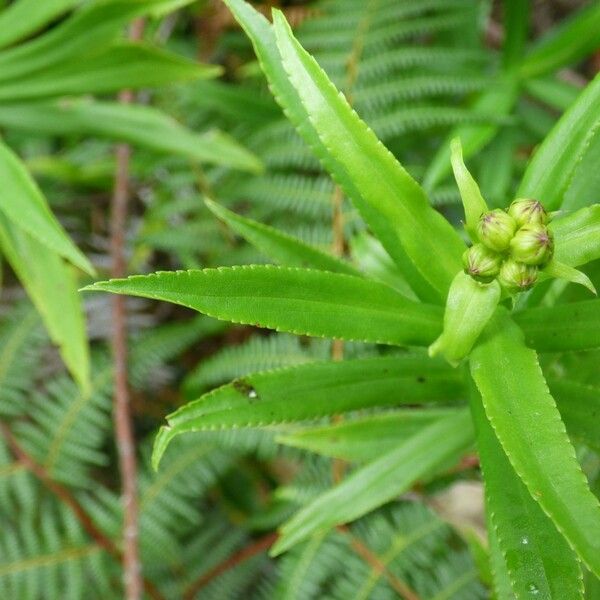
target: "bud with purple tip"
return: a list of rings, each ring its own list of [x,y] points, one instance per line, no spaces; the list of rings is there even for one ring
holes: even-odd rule
[[[477,233],[480,240],[487,247],[497,252],[503,252],[509,248],[510,242],[517,229],[517,223],[511,216],[501,209],[495,209],[482,215],[477,225]]]
[[[538,267],[521,263],[509,258],[503,262],[499,273],[498,280],[502,287],[510,293],[522,292],[528,290],[537,282],[538,276]]]
[[[463,254],[463,261],[465,272],[477,280],[483,282],[488,282],[498,275],[502,260],[501,256],[497,253],[480,243],[472,246]]]
[[[533,223],[530,223],[520,228],[510,242],[510,254],[516,261],[531,265],[543,266],[549,262],[552,257],[554,249],[554,242],[552,234],[545,225]]]

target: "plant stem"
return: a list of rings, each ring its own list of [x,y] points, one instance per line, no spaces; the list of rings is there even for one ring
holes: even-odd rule
[[[230,569],[269,549],[277,538],[277,533],[273,532],[266,535],[260,538],[251,544],[241,549],[205,573],[198,579],[189,586],[183,595],[184,600],[193,600],[201,589],[214,579]]]
[[[377,574],[385,576],[393,589],[405,600],[420,600],[420,597],[406,584],[389,571],[384,561],[359,539],[353,535],[347,526],[338,526],[338,530],[349,537],[350,541],[350,545],[354,552],[368,564]]]
[[[112,347],[115,377],[113,414],[116,441],[122,485],[123,521],[123,578],[126,600],[140,600],[142,593],[142,581],[138,542],[137,469],[127,376],[127,330],[125,297],[115,295],[112,299]],[[116,149],[116,173],[111,208],[110,230],[111,238],[110,249],[112,267],[111,274],[113,278],[121,278],[126,275],[125,240],[129,193],[129,169],[131,150],[128,144],[119,144]],[[144,20],[138,19],[132,24],[129,38],[134,41],[142,38],[144,27]],[[127,105],[135,100],[132,91],[125,90],[119,94],[119,101]]]

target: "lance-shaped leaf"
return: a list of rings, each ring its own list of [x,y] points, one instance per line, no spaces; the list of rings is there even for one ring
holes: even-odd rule
[[[173,437],[185,432],[264,425],[309,419],[377,406],[392,406],[434,402],[453,403],[462,397],[461,380],[457,373],[440,361],[433,361],[424,355],[401,356],[314,363],[249,375],[206,394],[167,417],[168,426],[162,429],[155,444],[153,459],[155,467]]]
[[[350,251],[353,260],[364,274],[371,278],[379,280],[398,290],[402,294],[413,299],[417,299],[405,278],[400,271],[397,265],[391,258],[377,238],[365,231],[357,233],[349,239]]]
[[[493,529],[516,598],[538,597],[543,598],[569,598],[575,600],[583,598],[583,584],[581,570],[576,556],[550,519],[533,499],[527,489],[514,471],[497,439],[485,413],[477,389],[471,392],[471,408],[475,425],[477,443],[485,484],[488,527]]]
[[[446,139],[441,145],[434,158],[430,163],[423,179],[423,186],[429,192],[437,187],[451,172],[451,139],[460,138],[465,159],[471,157],[487,145],[497,135],[500,125],[496,122],[479,124],[469,124],[461,125],[452,130]],[[510,114],[518,97],[518,81],[514,78],[503,76],[493,83],[472,105],[472,109],[475,113],[492,114],[502,117]]]
[[[509,69],[521,63],[527,41],[529,30],[530,4],[529,0],[506,0],[503,2],[505,38],[503,45],[503,68]]]
[[[37,134],[66,135],[92,134],[142,146],[161,152],[175,154],[210,164],[217,164],[258,173],[263,169],[260,161],[232,138],[218,131],[196,134],[165,113],[153,107],[106,102],[92,102],[85,99],[65,102],[45,102],[10,104],[0,104],[0,125]]]
[[[5,81],[41,70],[68,60],[77,60],[97,52],[122,34],[122,30],[132,19],[148,13],[152,10],[168,4],[171,0],[103,0],[105,1],[88,3],[70,17],[36,38],[0,52],[0,81]],[[50,0],[44,0],[45,5]]]
[[[218,217],[226,223],[237,233],[242,236],[267,256],[284,265],[289,266],[306,267],[354,275],[361,275],[358,271],[348,263],[309,245],[298,239],[254,220],[240,216],[209,199],[205,199],[206,206]]]
[[[81,299],[77,291],[76,279],[69,266],[64,263],[60,257],[41,244],[0,214],[0,249],[25,288],[41,316],[53,342],[58,346],[63,359],[76,381],[85,392],[89,387],[89,355]]]
[[[302,65],[293,77],[289,77],[284,68],[273,30],[268,21],[243,0],[224,0],[251,39],[274,96],[283,107],[287,115],[325,167],[360,211],[362,216],[399,266],[414,290],[423,298],[439,300],[445,293],[452,277],[459,268],[462,243],[441,216],[429,207],[423,192],[339,95],[326,76],[297,43],[289,40],[290,52],[286,52],[288,63],[299,61]],[[310,89],[320,88],[319,97],[332,104],[322,105],[322,110],[309,115],[310,102],[305,105],[306,90],[296,88],[293,84],[299,77],[311,80]],[[435,255],[443,251],[442,264],[424,260],[423,243],[433,231],[439,243],[433,250]],[[412,260],[418,261],[426,273],[420,272]],[[438,271],[448,271],[440,279],[435,277]],[[326,114],[335,113],[334,120],[328,120]],[[442,293],[435,290],[446,285]],[[411,247],[410,255],[404,245]],[[427,278],[436,280],[429,284]]]
[[[514,319],[524,332],[526,344],[540,352],[565,352],[591,349],[600,347],[600,300],[591,300],[579,302],[560,304],[550,307],[536,307],[514,314]]]
[[[474,242],[478,241],[478,237],[476,231],[478,222],[481,216],[488,211],[488,207],[482,195],[478,185],[468,170],[463,160],[462,148],[460,138],[454,138],[451,143],[451,161],[454,174],[460,192],[465,214],[465,227],[471,238]]]
[[[79,4],[82,0],[46,0],[40,4],[39,0],[18,0],[0,12],[0,49],[8,46],[36,32],[58,17]]]
[[[442,310],[436,306],[420,304],[407,299],[385,284],[352,276],[314,270],[262,265],[188,271],[166,272],[96,283],[84,289],[133,295],[167,301],[187,307],[220,319],[299,334],[403,345],[425,345],[431,342],[440,331]]]
[[[550,277],[557,278],[582,285],[595,295],[597,295],[596,289],[592,282],[586,274],[570,266],[553,259],[543,268],[542,273]]]
[[[600,450],[600,386],[583,383],[562,378],[549,378],[548,383],[551,391],[556,400],[561,415],[571,436],[582,441],[596,450]]]
[[[0,101],[28,100],[59,95],[102,93],[114,92],[124,88],[133,89],[154,87],[179,81],[219,76],[221,69],[217,66],[200,64],[171,53],[140,44],[123,43],[112,46],[102,53],[95,55],[84,61],[77,59],[48,68],[33,77],[27,75],[4,82],[0,88]]]
[[[539,199],[548,210],[555,210],[560,208],[565,193],[577,166],[588,147],[589,141],[600,124],[600,115],[597,108],[600,103],[600,74],[587,86],[573,105],[561,118],[535,153],[525,173],[517,193],[517,197]]]
[[[356,114],[316,62],[295,39],[281,11],[274,11],[274,24],[278,46],[285,69],[301,100],[309,119],[328,154],[332,155],[337,164],[350,176],[361,195],[359,200],[352,198],[360,210],[368,203],[367,214],[377,211],[376,222],[389,221],[384,231],[387,235],[391,223],[396,244],[400,244],[420,274],[443,298],[455,274],[460,267],[460,259],[464,246],[455,231],[444,218],[430,207],[425,193]],[[388,237],[380,239],[387,246]]]
[[[561,263],[574,267],[579,266],[600,258],[600,203],[592,206],[582,208],[576,212],[562,216],[552,221],[549,226],[555,238],[555,259]]]
[[[597,125],[594,131],[588,141],[587,147],[583,153],[579,162],[573,173],[571,180],[562,202],[561,211],[574,211],[581,208],[597,204],[600,200],[598,192],[600,188],[600,172],[597,168],[600,157],[600,126]]]
[[[549,73],[567,65],[575,63],[583,59],[599,47],[600,43],[600,6],[593,3],[575,13],[559,25],[549,31],[537,41],[522,63],[519,70],[522,77],[529,78]]]
[[[430,357],[440,353],[453,365],[457,366],[461,360],[467,356],[497,307],[501,294],[500,284],[495,280],[488,284],[483,284],[476,281],[469,275],[461,271],[456,275],[449,292],[444,315],[444,326],[442,334],[429,348]]]
[[[73,243],[63,229],[51,211],[44,197],[36,184],[21,161],[5,144],[0,141],[0,179],[2,186],[0,193],[0,210],[16,227],[21,228],[44,246],[63,257],[90,274],[94,274],[94,269],[86,258]]]
[[[516,600],[515,596],[512,590],[510,579],[507,569],[505,560],[499,545],[498,537],[496,531],[493,527],[489,527],[487,531],[488,535],[490,554],[490,566],[492,573],[492,579],[494,586],[494,592],[496,600]],[[487,523],[490,523],[489,514],[486,514]]]
[[[473,430],[469,413],[464,410],[439,420],[425,427],[392,450],[374,461],[356,470],[340,483],[315,499],[282,526],[280,537],[271,550],[272,555],[278,555],[316,532],[356,519],[403,493],[414,483],[450,460],[457,460],[473,440]]]
[[[304,449],[330,457],[351,461],[364,462],[373,460],[390,451],[411,436],[416,434],[423,428],[444,417],[455,413],[457,409],[430,409],[409,409],[348,419],[331,425],[305,428],[278,436],[277,441],[284,444]]]
[[[600,575],[600,504],[590,489],[579,464],[555,403],[549,392],[534,351],[526,348],[519,329],[504,311],[499,310],[482,335],[479,344],[472,350],[470,363],[471,373],[481,394],[486,414],[512,466],[527,487],[531,495],[540,505],[590,570]]]

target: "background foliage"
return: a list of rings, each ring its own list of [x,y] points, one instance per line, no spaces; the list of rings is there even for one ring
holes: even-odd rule
[[[410,293],[407,281],[320,165],[271,96],[249,41],[222,3],[167,0],[50,0],[42,5],[31,0],[6,1],[0,16],[0,174],[0,244],[3,272],[0,324],[0,516],[0,596],[10,598],[122,598],[120,556],[121,522],[120,489],[111,416],[114,369],[106,342],[112,330],[107,296],[77,294],[78,287],[110,272],[108,206],[113,187],[115,141],[133,144],[131,175],[136,193],[126,233],[130,273],[276,262],[299,267],[293,239],[284,236],[274,250],[268,225],[330,254],[310,255],[326,269],[353,275],[358,269],[401,292]],[[341,351],[335,342],[228,324],[176,307],[138,299],[128,299],[129,372],[139,453],[140,543],[147,595],[165,598],[352,598],[463,599],[491,597],[493,579],[500,599],[514,596],[496,561],[498,539],[485,540],[480,501],[469,514],[452,509],[452,498],[466,488],[474,499],[481,497],[479,462],[471,446],[461,460],[442,444],[434,419],[452,415],[459,430],[466,426],[455,406],[461,395],[457,372],[438,362],[421,376],[426,357],[376,344],[349,341],[342,346],[347,372],[339,400],[348,415],[341,421],[297,407],[296,423],[266,427],[245,407],[234,405],[239,430],[209,430],[174,439],[157,473],[150,466],[152,443],[163,417],[186,402],[233,380],[274,379],[291,367],[303,367],[301,383],[315,382],[315,400],[328,396],[321,388]],[[457,225],[463,213],[449,163],[449,140],[459,134],[471,169],[490,205],[500,207],[514,196],[531,153],[598,70],[600,14],[597,3],[540,2],[527,17],[527,3],[450,0],[325,0],[281,4],[299,39],[377,135],[426,189],[435,207]],[[420,442],[423,455],[440,463],[407,492],[346,526],[320,531],[275,559],[267,555],[275,529],[362,464],[368,463],[424,427],[431,428]],[[586,411],[599,403],[597,351],[543,354],[543,367],[556,400],[575,394],[588,400],[585,411],[568,404],[560,409],[594,493],[599,486],[598,425]],[[595,129],[583,142],[589,150],[564,185],[566,206],[574,210],[599,199],[591,180],[600,149]],[[379,377],[388,366],[396,378],[414,378],[414,397],[390,398],[389,407],[364,410],[366,399],[391,392],[398,379]],[[148,19],[143,42],[127,42],[124,27],[139,15]],[[478,431],[481,459],[498,456],[496,438]],[[135,104],[123,106],[113,96],[124,87],[139,89]],[[546,289],[566,302],[586,298],[580,289]],[[510,466],[499,463],[496,482],[514,477],[513,494],[522,492]],[[600,595],[599,580],[585,572],[587,599]],[[419,405],[425,401],[436,409],[401,415],[397,405]],[[599,286],[597,261],[585,270]],[[229,386],[217,391],[227,408]],[[566,590],[562,598],[578,597],[578,591]],[[47,220],[49,206],[58,220]]]

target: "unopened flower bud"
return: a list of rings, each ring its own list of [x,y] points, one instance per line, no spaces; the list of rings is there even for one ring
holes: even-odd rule
[[[549,219],[549,215],[543,206],[539,201],[531,199],[517,199],[512,203],[508,209],[508,214],[513,217],[519,226],[533,223],[545,225]]]
[[[463,261],[465,272],[481,282],[489,282],[499,273],[502,260],[500,255],[480,243],[474,245],[464,252],[463,257]]]
[[[517,228],[516,221],[504,211],[500,209],[495,209],[482,215],[477,226],[477,233],[480,240],[484,244],[489,248],[498,252],[505,251],[509,246],[511,240]]]
[[[552,235],[545,225],[532,223],[520,228],[514,236],[510,243],[510,253],[512,258],[519,262],[529,265],[535,265],[542,266],[548,263],[552,256],[554,248],[554,243]]]
[[[503,262],[501,267],[498,279],[503,288],[512,293],[524,291],[530,288],[536,283],[538,276],[538,271],[537,267],[520,263],[512,259],[508,259]]]

